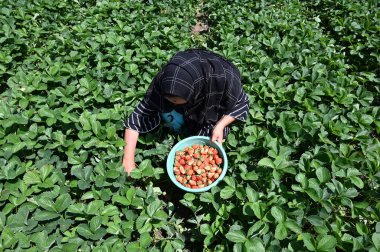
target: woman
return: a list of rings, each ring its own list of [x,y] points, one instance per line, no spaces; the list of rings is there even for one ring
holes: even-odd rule
[[[206,50],[196,49],[190,49],[174,55],[171,59],[154,78],[144,98],[125,122],[125,137],[126,145],[124,149],[123,165],[128,175],[135,167],[135,150],[138,137],[140,133],[147,133],[157,128],[162,120],[175,132],[184,131],[191,135],[199,135],[210,136],[212,141],[222,142],[229,132],[228,125],[237,119],[244,122],[248,114],[249,106],[248,97],[242,89],[239,70],[235,66],[220,55]]]

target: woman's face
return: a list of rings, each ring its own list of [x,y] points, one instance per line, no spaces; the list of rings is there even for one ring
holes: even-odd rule
[[[181,105],[186,103],[188,102],[184,99],[180,97],[171,97],[165,96],[165,100],[166,99],[170,102],[177,105]]]

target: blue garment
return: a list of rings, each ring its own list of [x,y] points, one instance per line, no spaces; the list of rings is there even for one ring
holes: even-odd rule
[[[184,118],[182,114],[173,109],[171,112],[165,113],[161,113],[161,117],[165,123],[165,124],[163,125],[168,127],[175,132],[179,133],[181,129],[184,124]]]

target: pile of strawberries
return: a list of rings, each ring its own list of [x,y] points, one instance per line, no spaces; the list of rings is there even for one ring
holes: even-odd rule
[[[176,152],[174,168],[173,170],[177,181],[186,187],[195,189],[204,187],[211,184],[218,178],[222,172],[222,168],[218,165],[222,165],[223,159],[219,157],[218,152],[215,148],[205,145],[193,145],[185,148],[183,151],[178,151]]]

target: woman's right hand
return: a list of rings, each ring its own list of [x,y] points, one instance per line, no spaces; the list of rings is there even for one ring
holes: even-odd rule
[[[128,176],[130,176],[131,171],[136,168],[134,160],[132,160],[128,158],[124,157],[123,160],[123,166],[125,171],[127,172]]]
[[[123,163],[123,164],[124,169],[127,173],[129,177],[131,172],[136,167],[134,160],[135,156],[135,150],[138,137],[139,133],[136,131],[130,129],[126,129],[125,132],[125,137],[124,137],[126,144],[124,148]]]

